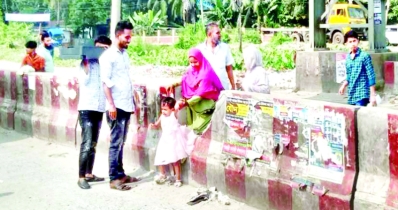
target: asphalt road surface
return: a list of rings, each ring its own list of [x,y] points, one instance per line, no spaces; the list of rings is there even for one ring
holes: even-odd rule
[[[141,176],[143,180],[135,184],[132,190],[123,192],[109,189],[109,178],[104,182],[93,184],[91,190],[82,190],[77,186],[78,172],[78,149],[49,143],[0,128],[0,210],[19,210],[86,209],[99,209],[120,210],[124,209],[135,210],[221,210],[253,210],[255,209],[242,203],[231,200],[231,205],[227,206],[215,201],[202,202],[194,206],[190,206],[186,204],[198,189],[187,184],[179,188],[166,185],[156,185],[153,181],[153,173],[142,171],[127,165],[124,167],[128,175]],[[96,157],[96,163],[94,167],[94,174],[103,177],[108,177],[108,156],[103,153],[98,153]]]

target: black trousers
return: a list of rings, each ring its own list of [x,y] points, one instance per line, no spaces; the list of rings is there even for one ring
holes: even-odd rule
[[[82,141],[80,149],[79,164],[79,177],[81,178],[85,177],[85,174],[92,174],[94,164],[96,149],[97,144],[102,123],[103,113],[94,111],[79,111],[79,123],[82,129]]]
[[[122,178],[126,176],[123,167],[123,150],[128,130],[131,114],[131,112],[126,112],[120,109],[117,109],[117,113],[116,120],[111,120],[109,116],[109,112],[106,112],[108,125],[109,125],[111,134],[110,146],[109,155],[109,175],[111,181],[116,180]]]

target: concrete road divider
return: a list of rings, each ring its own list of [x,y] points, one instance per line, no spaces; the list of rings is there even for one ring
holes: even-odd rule
[[[398,209],[398,110],[375,108],[364,108],[359,110],[357,117],[358,125],[358,141],[359,147],[358,151],[359,161],[359,174],[356,188],[355,201],[354,205],[355,209],[383,209],[387,210]]]
[[[33,115],[33,105],[37,99],[34,97],[32,88],[36,83],[36,77],[33,73],[29,75],[17,76],[17,104],[16,111],[14,116],[15,126],[15,130],[18,132],[30,135],[32,136],[33,134],[32,113]],[[31,87],[29,87],[29,82],[30,84]]]
[[[17,98],[17,90],[16,73],[15,71],[1,70],[0,71],[0,126],[4,128],[10,129],[14,129],[14,115],[16,110]]]
[[[384,92],[388,93],[395,94],[398,92],[398,62],[390,61],[385,61],[384,66],[384,73],[385,83]]]
[[[207,132],[197,140],[195,148],[191,158],[191,178],[198,184],[210,187],[215,186],[221,191],[227,193],[234,198],[261,209],[352,209],[355,177],[357,173],[356,160],[357,156],[356,151],[355,113],[356,107],[298,99],[276,98],[269,95],[247,93],[232,91],[225,91],[220,98],[213,116],[211,126]]]

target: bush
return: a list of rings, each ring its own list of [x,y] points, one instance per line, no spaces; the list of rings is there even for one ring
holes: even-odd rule
[[[165,66],[188,66],[187,50],[177,49],[172,46],[152,45],[153,44],[144,43],[142,39],[138,39],[137,41],[133,43],[129,46],[128,51],[133,65],[147,65],[149,64]]]
[[[263,59],[263,64],[265,68],[267,68],[272,69],[277,71],[294,69],[295,67],[294,59],[294,55],[296,51],[296,48],[290,44],[286,43],[278,46],[270,45],[268,45],[260,49],[262,53]]]
[[[197,45],[205,40],[206,36],[205,30],[202,24],[200,23],[195,24],[197,25],[191,24],[187,25],[178,35],[178,41],[175,45],[175,48],[180,49],[189,49]]]
[[[243,33],[242,40],[243,38],[243,42],[246,42],[254,44],[261,44],[261,39],[260,32],[258,30],[248,29]]]
[[[282,33],[276,33],[271,39],[269,43],[269,45],[276,46],[277,46],[281,45],[285,43],[289,43],[293,42],[293,39],[290,37]]]
[[[5,23],[0,22],[0,46],[4,46],[8,48],[23,48],[26,42],[30,40],[36,40],[36,39],[32,30],[33,25],[31,24],[10,22],[9,25],[3,24]]]

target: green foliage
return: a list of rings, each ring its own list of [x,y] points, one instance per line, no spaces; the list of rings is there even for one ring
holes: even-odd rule
[[[269,45],[276,46],[281,45],[285,43],[288,43],[293,41],[293,39],[286,35],[282,33],[276,33],[271,39]]]
[[[196,5],[196,1],[194,0],[189,0],[187,1],[187,5],[184,5],[184,0],[168,0],[168,3],[171,7],[170,6],[172,18],[174,19],[178,17],[183,17],[184,13],[184,7],[189,10],[190,9],[194,8]]]
[[[291,43],[287,43],[277,46],[272,45],[268,45],[260,49],[262,53],[263,59],[263,64],[265,68],[268,68],[273,69],[278,71],[285,70],[293,69],[295,67],[294,60],[294,55],[296,51],[297,50],[293,47],[292,47]]]
[[[0,40],[0,46],[4,46],[10,48],[16,48],[20,47],[23,48],[26,42],[30,40],[35,40],[35,38],[32,32],[32,24],[20,23],[10,22],[8,26],[2,22],[0,22],[0,37],[2,37]]]
[[[390,0],[390,9],[388,15],[388,25],[397,24],[398,24],[398,0]]]
[[[183,30],[178,34],[179,38],[177,43],[175,44],[175,48],[180,49],[185,49],[185,50],[195,46],[204,41],[206,37],[205,30],[201,23],[197,23],[196,25],[192,24],[187,24]]]
[[[134,12],[133,17],[129,17],[130,22],[134,25],[135,29],[135,31],[139,34],[143,34],[144,31],[146,35],[151,35],[155,34],[155,32],[160,26],[164,24],[164,19],[168,18],[166,16],[162,16],[162,11],[158,11],[155,15],[152,10],[150,10],[145,14],[141,12],[138,13]]]
[[[149,5],[147,7],[155,12],[157,12],[161,11],[161,16],[165,16],[167,15],[168,5],[166,0],[149,0],[147,4]]]
[[[172,66],[188,66],[187,50],[179,49],[174,48],[173,46],[169,46],[153,45],[145,43],[140,39],[130,45],[128,49],[129,54],[133,65],[145,65],[152,64],[150,65]]]
[[[107,18],[110,16],[110,10],[103,9],[103,5],[109,4],[110,0],[70,0],[69,5],[69,13],[68,17],[67,22],[74,30],[75,28],[75,34],[81,34],[85,28],[93,27],[97,24],[105,23]]]
[[[229,25],[233,15],[232,6],[229,0],[212,0],[214,7],[214,9],[210,11],[206,12],[206,22],[218,22],[218,23],[222,29],[223,28]]]
[[[255,44],[261,44],[261,39],[260,32],[257,30],[245,30],[244,34],[243,32],[243,36],[242,38],[244,42],[247,42]]]

